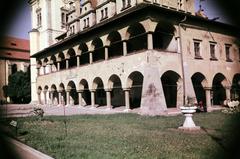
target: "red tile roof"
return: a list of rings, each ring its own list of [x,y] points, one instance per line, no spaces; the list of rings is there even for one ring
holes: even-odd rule
[[[30,58],[30,53],[29,40],[22,39],[11,37],[5,37],[1,39],[0,46],[0,58],[16,59],[29,60]]]

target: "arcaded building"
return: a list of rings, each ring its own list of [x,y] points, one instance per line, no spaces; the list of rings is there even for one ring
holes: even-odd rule
[[[83,106],[91,105],[93,107],[107,106],[110,110],[121,106],[125,107],[125,112],[138,107],[141,114],[154,115],[164,114],[169,109],[177,109],[187,103],[189,98],[193,99],[209,108],[221,105],[225,99],[239,99],[240,91],[240,61],[239,32],[238,28],[209,19],[199,11],[196,15],[193,0],[88,0],[82,1],[30,0],[29,3],[32,9],[32,30],[30,34],[32,85],[32,99],[43,105],[60,105]]]

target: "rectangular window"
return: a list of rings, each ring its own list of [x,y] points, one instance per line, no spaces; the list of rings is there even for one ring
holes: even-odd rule
[[[217,60],[215,53],[215,49],[216,45],[215,43],[210,43],[210,60]]]
[[[89,27],[89,18],[87,18],[87,27]]]
[[[41,27],[42,23],[41,9],[39,9],[36,11],[37,17],[37,27]]]
[[[228,62],[232,62],[232,60],[230,56],[230,51],[231,45],[227,44],[225,46],[226,60]]]
[[[202,59],[200,51],[200,41],[194,41],[194,47],[195,59]]]
[[[108,8],[105,8],[105,18],[108,18]]]
[[[105,11],[101,10],[101,19],[105,18],[104,17],[104,12]]]

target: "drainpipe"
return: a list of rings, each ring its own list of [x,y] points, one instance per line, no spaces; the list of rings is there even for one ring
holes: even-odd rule
[[[183,96],[184,100],[183,101],[183,105],[187,104],[186,103],[185,99],[186,97],[186,91],[185,84],[186,86],[185,81],[185,74],[184,65],[183,54],[182,39],[181,30],[181,26],[183,23],[184,22],[187,20],[187,16],[185,16],[184,19],[182,19],[178,25],[179,36],[180,48],[181,62],[182,71],[183,83]]]

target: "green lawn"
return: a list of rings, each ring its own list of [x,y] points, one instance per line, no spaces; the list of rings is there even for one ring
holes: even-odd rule
[[[229,158],[235,150],[236,145],[232,145],[236,141],[235,134],[240,134],[236,123],[239,123],[239,115],[227,115],[220,112],[214,112],[210,113],[199,113],[194,116],[195,123],[206,130],[192,133],[180,131],[177,128],[182,124],[184,119],[182,115],[171,117],[146,117],[133,114],[99,115],[86,115],[66,117],[67,135],[65,130],[64,117],[44,117],[43,121],[38,121],[37,118],[17,118],[20,127],[19,131],[19,138],[29,145],[57,159],[68,159],[73,158],[78,159],[82,158],[95,159],[134,158],[138,159],[143,158],[149,159],[153,158],[188,159],[200,159]]]

